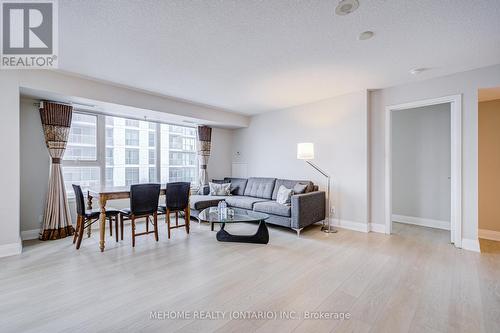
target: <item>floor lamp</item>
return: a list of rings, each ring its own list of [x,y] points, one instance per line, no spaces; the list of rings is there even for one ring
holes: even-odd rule
[[[323,222],[322,230],[326,233],[335,233],[338,231],[331,228],[330,210],[330,206],[331,188],[330,189],[331,179],[329,174],[328,174],[316,165],[310,161],[314,159],[314,143],[297,143],[297,159],[304,160],[311,166],[324,176],[326,177],[327,183],[327,199],[326,197],[327,209],[326,215],[327,223],[326,227]]]

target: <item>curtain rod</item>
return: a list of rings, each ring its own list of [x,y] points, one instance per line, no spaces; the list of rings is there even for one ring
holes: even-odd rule
[[[91,114],[96,116],[101,115],[122,118],[126,119],[144,121],[163,124],[181,126],[195,128],[202,126],[212,127],[204,124],[199,124],[195,122],[187,121],[181,121],[187,125],[182,125],[154,120],[149,120],[146,115],[142,118],[140,117],[126,116],[121,116],[113,114],[106,112],[98,112],[90,110],[81,109],[77,108],[80,106],[89,107],[96,107],[96,105],[75,103],[70,103],[56,102],[52,101],[50,102],[66,105],[73,106],[77,112]],[[38,108],[42,107],[44,101],[48,100],[41,100],[37,103],[33,103],[33,105],[38,107]]]
[[[49,102],[64,105],[66,105],[74,107],[81,106],[93,108],[97,107],[95,106],[97,105],[88,104],[74,103],[70,103],[54,101],[45,100],[41,100],[37,103],[34,103],[34,106],[42,107],[44,101],[45,102]]]

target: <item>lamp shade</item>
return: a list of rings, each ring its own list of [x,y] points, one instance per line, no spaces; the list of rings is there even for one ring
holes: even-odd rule
[[[297,146],[297,159],[306,160],[310,160],[314,159],[314,144],[312,143],[298,143]]]

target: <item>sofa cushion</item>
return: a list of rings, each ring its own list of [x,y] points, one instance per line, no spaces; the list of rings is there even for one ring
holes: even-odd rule
[[[311,192],[313,189],[313,183],[310,181],[293,180],[281,179],[277,179],[276,182],[272,195],[272,199],[276,201],[278,191],[280,186],[282,185],[286,187],[286,188],[293,189],[294,187],[297,183],[302,184],[306,184],[308,185],[305,191],[305,193]]]
[[[253,177],[249,178],[245,189],[244,195],[258,198],[271,199],[275,185],[276,178],[261,178]]]
[[[261,212],[269,214],[278,215],[286,217],[290,217],[291,215],[291,206],[289,205],[280,204],[275,201],[266,201],[264,202],[258,202],[254,204],[254,210],[258,212]]]
[[[255,203],[259,202],[266,201],[265,199],[243,196],[231,196],[229,197],[225,197],[225,200],[228,205],[232,207],[240,208],[244,209],[253,210],[253,207]]]
[[[209,207],[217,206],[219,202],[229,197],[225,196],[221,196],[201,195],[191,195],[190,198],[190,208],[196,210],[202,210]]]
[[[232,195],[236,195],[243,196],[244,194],[247,183],[248,180],[244,178],[235,178],[228,177],[224,178],[224,181],[232,183],[231,184],[231,193]]]

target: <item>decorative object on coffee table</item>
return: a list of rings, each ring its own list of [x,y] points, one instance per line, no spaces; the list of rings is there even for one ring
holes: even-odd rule
[[[213,232],[213,226],[215,222],[221,224],[221,229],[217,232],[216,239],[222,242],[235,242],[248,243],[267,244],[269,241],[269,235],[265,220],[269,218],[268,214],[237,208],[231,208],[231,214],[219,214],[219,209],[215,207],[209,207],[200,212],[198,218],[203,221],[209,222]],[[225,230],[225,224],[237,223],[241,223],[243,222],[259,222],[258,228],[256,233],[252,235],[232,235]]]
[[[321,174],[326,177],[327,183],[326,213],[327,227],[323,223],[322,230],[326,233],[335,233],[338,231],[332,228],[331,229],[330,210],[330,205],[331,191],[330,187],[331,179],[329,174],[328,174],[316,165],[310,161],[314,159],[314,143],[297,143],[297,159],[304,160]]]

